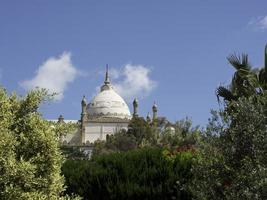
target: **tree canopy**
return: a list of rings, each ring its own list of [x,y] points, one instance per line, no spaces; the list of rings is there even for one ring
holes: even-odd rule
[[[0,175],[0,199],[13,200],[20,199],[62,199],[61,195],[64,189],[64,179],[60,172],[63,161],[63,157],[60,153],[57,135],[60,128],[56,128],[57,124],[51,124],[51,122],[44,120],[38,110],[41,103],[52,98],[48,94],[46,90],[39,90],[31,91],[23,97],[19,97],[14,93],[9,95],[4,88],[0,88]]]

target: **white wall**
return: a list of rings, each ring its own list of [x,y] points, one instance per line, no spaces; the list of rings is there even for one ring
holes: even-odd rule
[[[126,123],[88,123],[85,128],[85,142],[89,141],[91,143],[99,139],[101,140],[105,140],[107,135],[110,135],[115,133],[122,129],[126,129],[127,131],[128,124]]]
[[[60,139],[64,146],[65,145],[80,145],[81,141],[81,135],[80,130],[78,127],[77,129],[70,133],[68,133],[64,135],[62,135]]]

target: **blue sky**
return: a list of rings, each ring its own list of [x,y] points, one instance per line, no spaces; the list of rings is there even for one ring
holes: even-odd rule
[[[66,119],[79,119],[81,110],[79,104],[84,93],[89,101],[96,92],[96,88],[103,83],[105,65],[109,63],[112,73],[112,82],[119,87],[121,91],[128,101],[128,105],[132,109],[131,98],[139,97],[140,113],[146,115],[155,100],[159,109],[159,115],[164,116],[173,121],[189,116],[195,124],[205,125],[210,115],[210,109],[218,107],[215,92],[216,87],[221,84],[228,84],[233,73],[233,69],[227,63],[226,56],[234,52],[245,52],[249,54],[252,64],[257,67],[262,66],[264,46],[267,41],[267,1],[235,0],[209,0],[203,1],[191,0],[171,1],[149,0],[108,0],[81,1],[67,0],[27,1],[0,0],[0,83],[10,91],[16,91],[22,95],[41,80],[42,84],[60,91],[61,95],[56,102],[42,106],[41,111],[47,119],[57,118],[59,114],[63,114]],[[138,76],[138,80],[130,78]]]

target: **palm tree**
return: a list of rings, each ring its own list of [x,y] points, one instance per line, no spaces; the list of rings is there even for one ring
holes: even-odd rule
[[[265,47],[265,64],[264,68],[260,69],[261,70],[256,69],[252,69],[252,67],[248,59],[248,55],[246,54],[239,55],[233,54],[227,57],[228,62],[234,67],[236,71],[233,76],[232,81],[229,87],[220,86],[216,89],[216,93],[218,98],[221,97],[225,100],[228,101],[232,101],[236,100],[240,97],[244,97],[242,96],[248,97],[252,95],[262,93],[266,90],[267,90],[267,44]]]

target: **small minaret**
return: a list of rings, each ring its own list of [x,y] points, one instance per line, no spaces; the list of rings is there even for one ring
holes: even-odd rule
[[[81,102],[82,113],[81,114],[81,120],[87,113],[86,108],[87,104],[86,99],[84,94],[82,101]]]
[[[85,96],[83,96],[83,98],[81,102],[81,106],[82,110],[81,115],[81,142],[82,144],[85,143],[85,122],[87,118],[87,113],[86,108],[87,104]]]
[[[138,108],[138,102],[136,98],[135,98],[133,102],[133,117],[138,117],[138,110],[137,112]]]
[[[158,111],[156,103],[154,101],[153,107],[152,105],[153,117],[153,121],[156,121],[157,119],[157,111]]]
[[[61,114],[58,118],[58,122],[56,123],[60,124],[63,124],[64,122],[64,118]],[[62,144],[64,139],[64,134],[60,133],[59,140]]]
[[[58,123],[64,123],[64,118],[61,114],[58,119]]]
[[[146,120],[149,124],[151,121],[151,117],[149,111],[146,118]]]

